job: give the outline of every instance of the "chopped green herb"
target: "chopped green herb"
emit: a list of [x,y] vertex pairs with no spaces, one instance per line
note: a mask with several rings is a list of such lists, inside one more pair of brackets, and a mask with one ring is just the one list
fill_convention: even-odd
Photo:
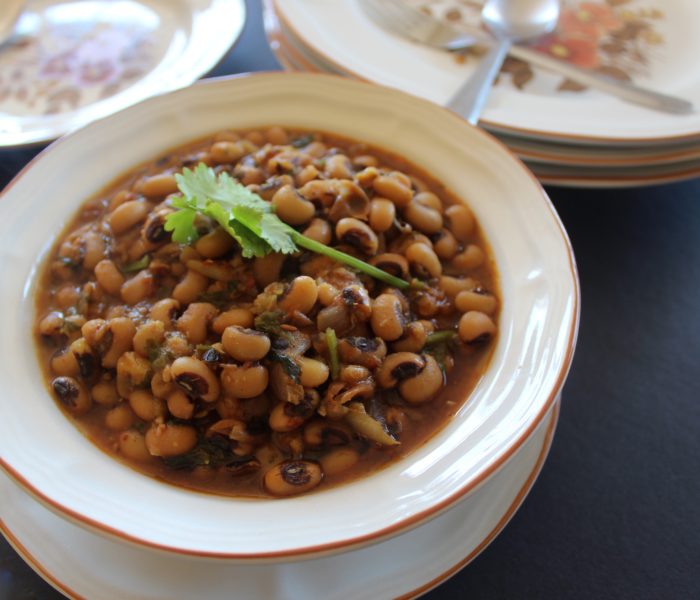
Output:
[[178,210],[167,216],[165,230],[171,232],[174,242],[189,244],[196,240],[199,234],[194,226],[195,217],[199,213],[212,218],[237,241],[245,258],[262,257],[273,252],[287,254],[297,252],[299,247],[327,256],[397,288],[404,289],[409,288],[409,283],[363,261],[325,245],[303,235],[282,221],[274,214],[272,205],[222,171],[217,177],[214,170],[201,163],[194,170],[184,169],[182,174],[176,174],[178,186],[183,195],[173,200],[172,206]]
[[307,134],[292,140],[291,145],[296,148],[303,148],[307,146],[312,143],[315,139],[313,135]]
[[149,339],[146,344],[146,348],[149,360],[153,368],[157,370],[160,370],[164,368],[173,361],[174,357],[171,352],[161,345]]
[[198,297],[198,301],[211,303],[218,308],[226,308],[235,298],[235,292],[237,288],[237,282],[233,281],[228,281],[226,288],[227,289],[208,292],[202,292]]
[[327,328],[325,332],[325,336],[329,354],[330,371],[332,379],[337,379],[340,369],[338,349],[338,342],[335,330],[331,328]]
[[266,311],[257,316],[254,321],[254,328],[257,330],[272,336],[280,335],[281,331],[281,325],[284,321],[287,315],[282,311]]
[[214,468],[226,465],[240,459],[233,452],[229,440],[222,436],[215,435],[208,438],[202,438],[194,449],[186,454],[163,458],[163,463],[171,469],[180,470],[192,470],[200,466],[209,466]]
[[291,355],[282,351],[271,349],[267,355],[270,360],[280,363],[285,372],[295,383],[299,383],[300,381],[301,368]]
[[70,320],[64,318],[61,323],[60,332],[61,333],[68,336],[73,333],[80,330],[81,326],[74,322]]
[[121,267],[121,271],[125,273],[135,272],[140,271],[148,267],[150,263],[150,256],[147,254],[138,260],[128,264]]
[[446,364],[447,360],[450,355],[448,341],[443,341],[426,346],[423,351],[427,354],[432,355],[435,359],[443,374],[446,375]]
[[444,342],[448,342],[454,339],[457,334],[454,330],[443,330],[434,332],[428,335],[425,344],[428,345],[439,344]]

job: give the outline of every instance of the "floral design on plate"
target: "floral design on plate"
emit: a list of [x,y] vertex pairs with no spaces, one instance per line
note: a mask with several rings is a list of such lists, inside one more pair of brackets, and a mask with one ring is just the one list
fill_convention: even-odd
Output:
[[[654,50],[666,41],[656,25],[665,17],[664,12],[657,8],[651,8],[641,0],[616,0],[592,1],[570,0],[564,2],[557,30],[553,34],[538,41],[534,46],[538,50],[583,68],[593,70],[621,80],[631,80],[634,75],[647,75]],[[441,18],[455,25],[464,24],[473,26],[478,23],[482,3],[471,0],[421,0],[415,5],[424,12]],[[535,76],[535,72],[529,63],[509,56],[501,72],[509,74],[512,84],[522,90]],[[558,85],[557,90],[580,91],[586,88],[564,78]]]
[[47,18],[44,23],[0,51],[0,111],[13,115],[48,115],[76,110],[82,106],[110,97],[142,78],[156,63],[155,47],[150,38],[153,29],[128,20],[120,22],[90,21],[84,19],[51,21]]

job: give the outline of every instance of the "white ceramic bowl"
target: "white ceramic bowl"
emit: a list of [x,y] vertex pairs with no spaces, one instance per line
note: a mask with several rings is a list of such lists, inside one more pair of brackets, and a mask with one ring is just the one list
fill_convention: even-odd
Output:
[[[8,186],[0,200],[0,306],[0,378],[5,386],[0,401],[0,466],[44,504],[74,521],[131,542],[163,550],[205,557],[269,560],[330,553],[376,541],[437,516],[482,483],[516,453],[550,409],[565,380],[573,354],[579,315],[579,290],[574,260],[565,231],[540,185],[519,161],[493,138],[436,105],[396,91],[324,75],[264,74],[206,82],[149,100],[90,125],[52,145]],[[44,385],[32,342],[35,275],[51,244],[79,205],[119,174],[165,150],[224,128],[243,128],[274,124],[338,133],[388,149],[423,167],[470,204],[491,244],[500,275],[503,300],[498,341],[490,367],[459,412],[440,433],[404,459],[351,484],[283,500],[242,500],[197,493],[166,485],[134,471],[99,451],[62,415]]]

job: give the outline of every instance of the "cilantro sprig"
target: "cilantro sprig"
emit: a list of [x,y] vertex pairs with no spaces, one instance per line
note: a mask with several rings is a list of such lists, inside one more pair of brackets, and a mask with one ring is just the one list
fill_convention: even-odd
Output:
[[275,215],[273,206],[223,172],[218,175],[209,167],[201,163],[193,170],[185,168],[182,173],[175,176],[182,195],[172,200],[172,207],[179,209],[166,217],[165,230],[171,232],[173,241],[185,244],[192,244],[199,236],[195,223],[197,214],[203,214],[213,219],[237,241],[245,258],[262,257],[272,253],[293,254],[300,247],[328,257],[400,289],[407,289],[411,284],[363,261],[305,236],[282,221]]

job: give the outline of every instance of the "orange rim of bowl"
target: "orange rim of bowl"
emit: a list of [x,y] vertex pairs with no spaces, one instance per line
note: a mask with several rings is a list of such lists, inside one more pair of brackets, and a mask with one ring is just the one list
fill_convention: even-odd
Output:
[[[560,400],[552,408],[552,412],[543,444],[535,464],[527,478],[506,511],[496,525],[468,555],[429,581],[400,596],[395,600],[410,600],[418,597],[437,587],[472,562],[501,532],[513,517],[528,495],[541,471],[550,450],[560,411]],[[21,558],[47,583],[72,600],[86,600],[47,569],[21,542],[0,517],[0,532]]]
[[[631,138],[617,137],[593,136],[581,134],[569,134],[529,129],[512,125],[507,125],[486,119],[480,119],[478,124],[492,128],[496,132],[510,133],[543,140],[599,142],[619,143],[623,145],[638,143],[655,143],[664,144],[669,142],[696,141],[700,142],[700,132],[667,136],[635,137]],[[297,40],[313,53],[319,56],[335,69],[353,78],[377,85],[383,85],[372,81],[341,64],[326,54],[322,48],[308,45],[306,39],[284,14],[283,10],[279,9],[280,0],[270,0],[278,20],[295,36]]]
[[[539,191],[544,204],[558,229],[565,247],[568,260],[572,286],[573,302],[566,346],[557,378],[541,408],[524,431],[508,444],[504,451],[477,475],[437,503],[407,518],[379,530],[347,539],[287,550],[250,553],[240,553],[200,550],[170,546],[129,534],[95,520],[57,502],[39,490],[0,456],[0,466],[7,474],[41,503],[73,522],[134,545],[177,554],[207,558],[250,560],[265,560],[317,556],[356,548],[380,541],[398,533],[407,531],[432,518],[436,517],[485,481],[522,447],[555,402],[568,374],[574,355],[580,317],[580,289],[576,264],[570,240],[552,203],[539,181],[520,159],[516,156],[501,142],[488,133],[476,127],[470,126],[475,133],[482,136],[488,143],[497,144],[530,179]],[[257,72],[209,79],[198,82],[196,86],[214,85],[249,78],[311,77],[349,81],[339,76],[319,73]],[[366,82],[348,82],[354,85],[363,85],[382,90],[386,93],[410,97],[412,101],[443,111],[461,126],[469,125],[462,118],[444,107],[397,90]],[[52,152],[73,136],[69,135],[57,140],[34,157],[10,182],[0,194],[0,202],[8,191],[37,162],[48,152]],[[159,102],[163,98],[184,91],[176,90],[139,103]],[[128,108],[113,114],[125,112]]]

